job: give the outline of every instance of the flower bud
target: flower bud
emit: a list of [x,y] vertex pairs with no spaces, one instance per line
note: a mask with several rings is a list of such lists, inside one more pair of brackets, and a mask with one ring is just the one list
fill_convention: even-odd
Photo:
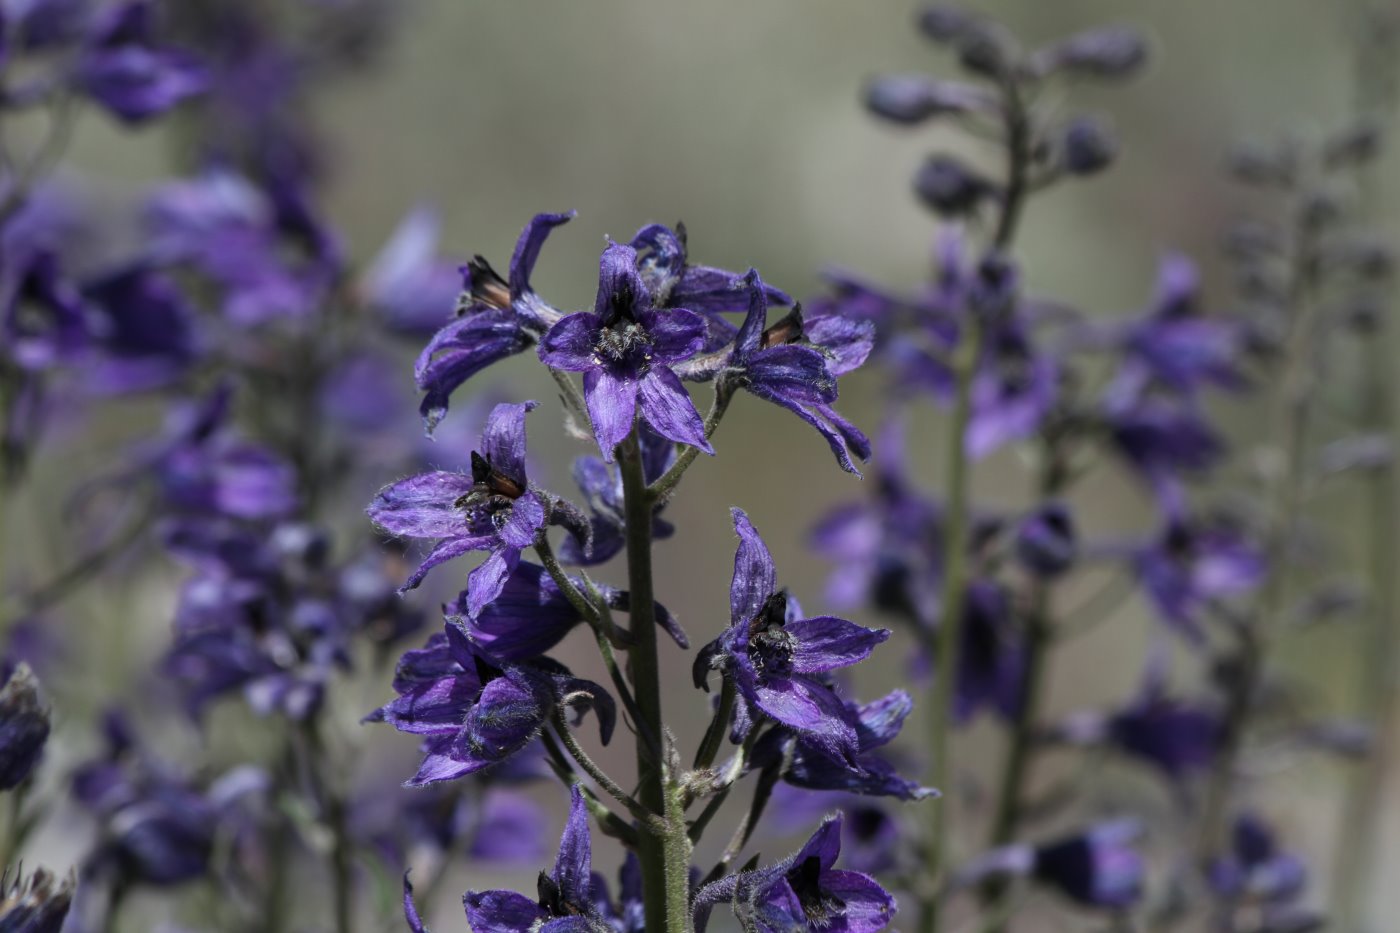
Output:
[[976,14],[952,5],[937,4],[927,7],[919,13],[918,26],[927,38],[936,42],[944,43],[957,41],[979,25],[982,20]]
[[1138,30],[1124,26],[1107,26],[1074,35],[1037,53],[1035,60],[1035,70],[1042,75],[1057,71],[1104,79],[1124,79],[1136,73],[1146,61],[1148,50],[1146,40]]
[[29,777],[38,761],[50,731],[49,714],[40,701],[37,682],[27,664],[20,663],[0,690],[0,790],[12,790]]
[[1082,116],[1071,121],[1064,131],[1063,144],[1063,167],[1070,174],[1080,176],[1096,174],[1109,166],[1117,156],[1118,143],[1110,128],[1101,120],[1088,116]]
[[974,212],[982,202],[995,193],[995,186],[988,180],[977,174],[955,157],[939,153],[928,158],[915,177],[914,187],[921,200],[936,213],[945,217],[965,216]]
[[894,122],[909,125],[918,124],[938,114],[963,113],[985,108],[989,102],[976,88],[951,82],[941,81],[922,75],[886,75],[875,78],[866,88],[865,105],[873,114]]

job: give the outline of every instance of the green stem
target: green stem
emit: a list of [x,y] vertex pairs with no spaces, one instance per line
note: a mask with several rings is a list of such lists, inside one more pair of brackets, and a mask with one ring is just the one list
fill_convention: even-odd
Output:
[[694,765],[696,770],[707,769],[713,764],[729,727],[736,700],[736,689],[731,679],[726,677],[721,690],[718,706],[697,752]]
[[552,722],[558,737],[574,760],[602,789],[625,807],[643,826],[648,827],[654,832],[662,828],[655,814],[648,811],[598,766],[578,743],[569,728],[561,709],[556,709]]
[[[1394,459],[1373,471],[1367,479],[1366,540],[1371,610],[1366,629],[1358,640],[1360,677],[1359,714],[1371,723],[1374,738],[1371,757],[1360,766],[1345,799],[1334,869],[1333,913],[1339,933],[1353,933],[1362,928],[1377,857],[1377,834],[1383,822],[1386,785],[1396,758],[1396,733],[1400,728],[1400,578],[1395,571],[1400,564],[1400,466]],[[1387,292],[1383,312],[1377,315],[1376,330],[1366,338],[1363,415],[1367,431],[1394,438],[1400,430],[1396,417],[1395,337],[1393,292]],[[1395,39],[1372,27],[1378,11],[1367,1],[1355,25],[1366,44],[1357,56],[1356,108],[1359,119],[1384,119],[1387,140],[1394,138],[1393,94]],[[1357,171],[1358,204],[1373,211],[1383,193],[1378,190],[1378,174],[1374,161]]]
[[[639,717],[638,728],[643,735],[664,736],[661,699],[652,557],[653,498],[647,489],[637,428],[617,450],[623,485],[630,604],[629,629],[632,641],[628,654],[628,667]],[[644,908],[647,929],[683,933],[690,929],[689,890],[689,844],[684,819],[673,819],[665,757],[644,741],[637,741],[638,801],[648,812],[664,819],[664,832],[646,824],[641,827],[638,852],[642,875]]]
[[[654,504],[664,504],[674,492],[681,478],[702,450],[698,447],[685,446],[673,463],[647,490]],[[716,382],[711,407],[705,418],[704,426],[705,436],[707,440],[713,436],[729,405],[735,390],[722,379]]]
[[306,772],[313,784],[312,791],[319,804],[321,818],[331,833],[332,841],[329,864],[331,874],[334,927],[337,933],[353,933],[352,915],[354,898],[353,879],[353,841],[348,830],[344,801],[341,795],[332,787],[326,771],[329,758],[317,721],[310,720],[303,724],[303,735],[306,747]]

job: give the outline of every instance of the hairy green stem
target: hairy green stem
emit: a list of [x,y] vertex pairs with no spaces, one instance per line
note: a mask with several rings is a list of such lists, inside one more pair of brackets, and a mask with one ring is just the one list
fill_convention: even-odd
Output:
[[578,743],[569,728],[562,709],[556,709],[552,721],[556,734],[576,763],[607,793],[624,806],[633,817],[654,832],[660,831],[662,827],[655,814],[648,811],[598,766]]
[[[632,432],[617,451],[623,487],[630,606],[629,631],[633,641],[628,653],[628,667],[639,717],[638,728],[643,735],[664,737],[652,562],[653,497],[647,488],[637,427]],[[647,825],[640,827],[638,852],[642,875],[646,929],[678,933],[690,930],[689,889],[689,846],[684,819],[673,820],[665,756],[640,739],[637,744],[637,800],[647,811],[664,819],[664,832]]]

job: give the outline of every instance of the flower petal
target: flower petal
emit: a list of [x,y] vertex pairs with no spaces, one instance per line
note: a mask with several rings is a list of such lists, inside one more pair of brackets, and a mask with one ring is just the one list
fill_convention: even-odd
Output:
[[638,393],[642,417],[657,433],[674,441],[694,446],[710,454],[715,453],[705,436],[704,423],[688,393],[676,375],[663,365],[654,368],[641,379]]
[[569,221],[577,214],[573,211],[562,213],[542,213],[535,215],[526,226],[519,237],[510,262],[508,274],[512,301],[517,301],[530,289],[530,277],[542,246],[553,229]]
[[526,445],[525,415],[537,407],[538,403],[533,400],[517,404],[498,404],[490,411],[482,436],[482,451],[489,460],[493,468],[522,483],[526,480],[525,456]]
[[399,589],[400,594],[419,586],[429,571],[435,566],[474,550],[483,550],[495,544],[494,536],[466,536],[446,539],[438,543],[409,578]]
[[799,673],[818,673],[855,664],[869,656],[875,646],[888,639],[890,632],[884,629],[867,629],[852,622],[834,617],[817,617],[789,622],[784,629],[793,640],[792,666]]
[[565,899],[574,904],[586,904],[590,902],[591,877],[591,839],[587,812],[579,785],[575,784],[570,789],[571,800],[569,813],[560,844],[558,855],[553,868],[553,878]]
[[435,471],[417,475],[381,488],[366,511],[377,527],[396,536],[418,538],[441,538],[460,535],[468,529],[464,514],[454,504],[473,489],[473,482],[470,476],[455,472]]
[[474,618],[489,604],[497,598],[505,587],[506,580],[519,562],[520,548],[508,546],[501,546],[492,551],[485,561],[472,571],[468,578],[467,595],[466,603],[469,617]]
[[741,509],[733,508],[731,512],[735,530],[740,540],[735,556],[730,594],[731,622],[734,626],[744,625],[756,618],[766,601],[776,590],[776,571],[771,554],[745,513]]
[[615,375],[605,370],[595,368],[587,371],[584,378],[585,400],[603,459],[607,462],[613,462],[615,448],[627,437],[632,428],[637,406],[638,382],[632,378]]
[[704,344],[707,328],[704,319],[690,311],[682,309],[638,312],[637,316],[639,321],[647,331],[652,343],[650,354],[653,363],[670,363],[687,359],[701,350]]
[[536,929],[537,925],[549,920],[549,915],[535,903],[522,895],[510,891],[496,890],[484,892],[468,892],[463,899],[466,914],[472,933],[520,933]]
[[534,493],[526,493],[514,502],[509,517],[499,530],[501,540],[510,546],[519,549],[532,546],[538,532],[545,525],[545,511],[543,503]]
[[615,313],[622,313],[629,316],[635,311],[649,308],[652,304],[650,293],[637,267],[637,253],[631,246],[610,242],[600,258],[599,285],[595,301],[595,314],[607,321]]
[[585,311],[567,315],[552,326],[540,343],[539,358],[547,365],[555,369],[574,372],[589,371],[598,366],[595,348],[602,326],[602,321],[597,314]]

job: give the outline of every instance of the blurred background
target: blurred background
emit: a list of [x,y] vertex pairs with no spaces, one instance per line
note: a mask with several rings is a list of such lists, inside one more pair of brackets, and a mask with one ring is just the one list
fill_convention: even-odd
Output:
[[[324,209],[358,259],[372,257],[410,207],[429,203],[442,213],[444,253],[462,259],[479,252],[503,269],[519,229],[535,212],[577,209],[578,218],[552,235],[533,278],[537,290],[562,309],[591,306],[599,252],[608,237],[624,240],[645,223],[685,221],[693,259],[728,269],[759,268],[766,280],[800,297],[820,293],[822,270],[836,266],[899,289],[912,289],[928,277],[937,224],[912,196],[910,179],[925,153],[949,145],[942,128],[903,130],[870,119],[859,104],[863,83],[880,72],[951,72],[950,62],[916,33],[911,2],[852,3],[847,0],[712,0],[702,3],[398,0],[389,40],[358,76],[325,89],[308,115],[331,154]],[[1058,0],[971,4],[1003,19],[1032,46],[1105,20],[1136,24],[1152,37],[1152,66],[1126,88],[1080,90],[1074,105],[1108,111],[1124,147],[1117,165],[1095,184],[1065,184],[1032,205],[1018,244],[1029,291],[1097,314],[1120,313],[1146,304],[1163,251],[1182,250],[1202,263],[1208,294],[1232,300],[1220,246],[1228,224],[1259,205],[1223,172],[1226,152],[1237,141],[1335,129],[1352,107],[1356,23],[1349,3],[1308,0]],[[745,507],[774,552],[781,578],[813,613],[823,611],[827,567],[805,549],[808,530],[833,504],[862,496],[861,481],[836,470],[821,440],[795,418],[743,396],[715,438],[720,455],[694,467],[669,513],[680,534],[658,546],[659,594],[701,645],[725,625],[733,543],[728,506]],[[138,703],[140,678],[165,648],[178,570],[133,587],[114,576],[55,614],[81,672],[47,685],[59,712],[59,761],[82,756],[91,714],[114,695]],[[47,447],[22,498],[4,505],[11,555],[34,569],[56,560],[66,536],[37,524],[52,502],[105,462],[118,440],[152,414],[135,405],[115,420],[81,424]],[[114,204],[136,197],[183,165],[179,126],[162,126],[134,137],[99,119],[79,124],[67,167]],[[1064,656],[1051,675],[1049,709],[1061,712],[1122,697],[1137,683],[1148,624],[1145,608],[1133,603]],[[568,464],[582,449],[559,431],[554,388],[529,358],[515,358],[472,381],[471,393],[544,402],[529,424],[535,479],[562,492],[568,488]],[[366,784],[409,777],[418,762],[412,738],[355,722],[391,695],[387,679],[364,677],[332,695],[346,746],[357,749]],[[1342,768],[1324,761],[1272,777],[1263,805],[1313,852],[1328,853]],[[1108,470],[1080,502],[1088,533],[1110,536],[1148,527],[1153,516],[1144,491]],[[1344,705],[1352,678],[1346,635],[1324,627],[1289,639],[1281,654]],[[437,930],[461,929],[459,891],[504,885],[533,890],[533,874],[478,864],[463,868],[429,909]],[[974,483],[980,501],[1007,509],[1028,501],[1027,475],[1010,449],[977,466]],[[842,381],[841,412],[873,433],[883,421],[879,374],[858,373]],[[937,490],[946,421],[932,409],[918,418],[910,449],[927,489]],[[705,713],[689,686],[690,655],[669,649],[664,683],[676,684],[669,714],[697,736]],[[895,639],[863,673],[856,692],[867,696],[902,679],[909,646]],[[1001,752],[993,730],[978,726],[959,745],[959,770],[986,774]],[[260,723],[244,710],[215,710],[216,730],[252,755],[260,748]],[[337,525],[354,533],[365,523],[359,507],[396,474],[367,471],[362,488],[348,492]],[[420,443],[410,363],[417,347],[402,347],[402,446]],[[82,824],[76,820],[47,829],[40,854],[60,866]],[[1246,441],[1259,418],[1247,398],[1220,408],[1221,417]],[[1390,843],[1378,879],[1400,871],[1400,812],[1384,812]],[[1327,504],[1342,548],[1358,505],[1341,494]],[[444,430],[439,463],[456,468],[465,458],[464,433]],[[587,639],[575,635],[563,655],[596,676]],[[554,839],[564,811],[558,788],[542,784],[531,792],[551,806]],[[173,717],[166,742],[197,748],[198,734]],[[446,592],[440,583],[408,597],[429,608]],[[612,875],[616,852],[602,845],[598,868]],[[1382,884],[1375,896],[1400,909],[1400,893]],[[615,584],[626,577],[618,561],[600,574]],[[472,417],[461,394],[448,421]],[[601,754],[604,761],[625,762],[623,746]]]

